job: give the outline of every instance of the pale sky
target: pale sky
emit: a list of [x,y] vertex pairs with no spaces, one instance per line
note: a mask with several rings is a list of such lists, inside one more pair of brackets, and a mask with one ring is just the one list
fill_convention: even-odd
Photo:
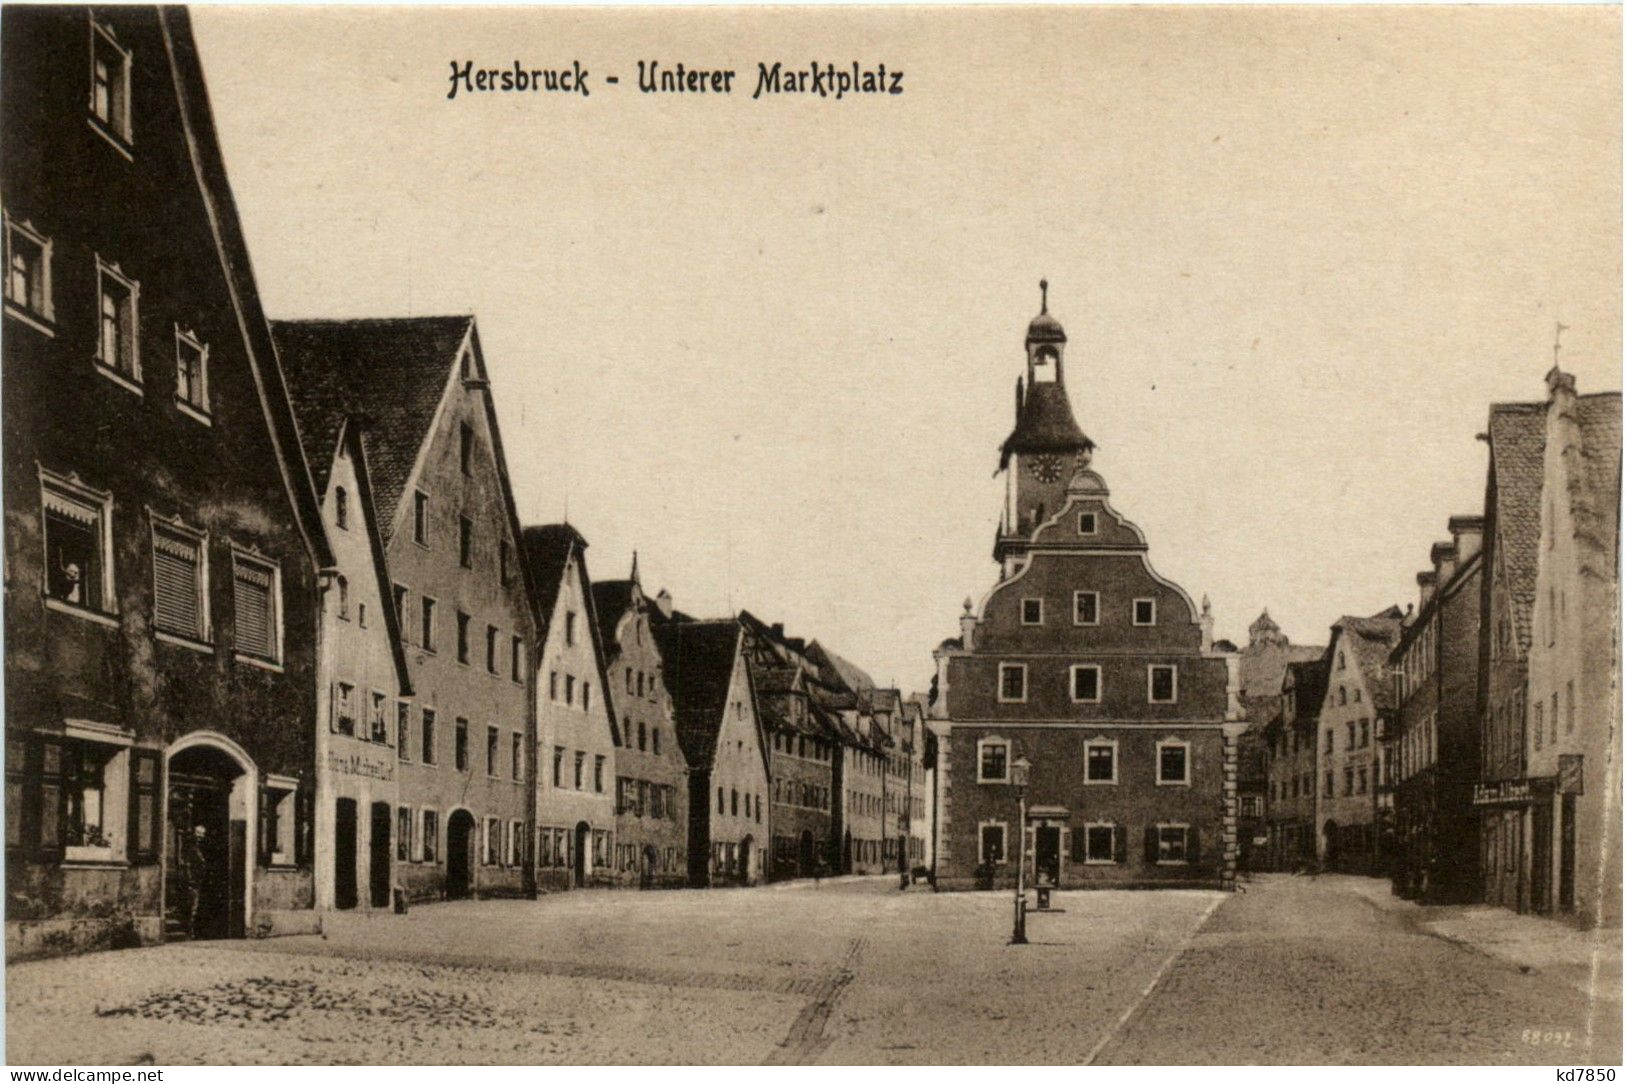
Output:
[[[637,548],[645,586],[701,617],[744,608],[845,654],[882,681],[924,689],[933,645],[956,632],[961,600],[986,593],[1002,483],[993,478],[1042,276],[1068,336],[1067,387],[1117,507],[1146,530],[1156,570],[1213,603],[1219,635],[1237,640],[1266,605],[1295,642],[1321,642],[1336,616],[1406,602],[1448,515],[1482,511],[1485,419],[1490,401],[1543,398],[1556,320],[1566,323],[1562,359],[1585,392],[1620,387],[1620,25],[1616,9],[1612,8],[843,10],[192,9],[215,114],[266,309],[274,318],[475,313],[524,522],[570,521],[588,536],[594,576],[623,577]],[[902,96],[752,99],[758,62],[817,60],[904,70]],[[446,95],[452,59],[488,66],[586,66],[592,95]],[[644,95],[636,91],[637,59],[736,69],[732,96]]]

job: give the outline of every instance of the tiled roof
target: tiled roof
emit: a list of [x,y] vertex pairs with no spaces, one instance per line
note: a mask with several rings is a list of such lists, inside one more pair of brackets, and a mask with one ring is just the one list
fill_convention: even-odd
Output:
[[673,700],[674,720],[683,752],[691,768],[707,769],[713,762],[716,744],[727,705],[727,696],[742,635],[741,625],[733,619],[706,621],[668,622],[657,627],[656,635],[662,656],[664,680]]
[[632,606],[636,587],[635,581],[629,579],[599,582],[592,584],[592,597],[601,640],[607,652],[615,641],[614,633],[621,619]]
[[821,668],[821,676],[826,683],[841,685],[854,692],[874,687],[874,682],[868,674],[851,662],[831,651],[815,640],[807,647],[807,655]]
[[1293,678],[1298,717],[1317,715],[1327,687],[1329,672],[1328,660],[1323,656],[1314,660],[1289,663],[1287,668]]
[[361,416],[381,525],[388,536],[417,455],[427,436],[462,344],[469,332],[472,316],[451,316],[372,319],[272,321],[271,328],[296,414],[302,443],[319,491],[325,491],[340,425],[348,414]]
[[1399,639],[1403,629],[1403,621],[1395,608],[1373,617],[1367,618],[1344,616],[1333,627],[1333,639],[1327,654],[1334,656],[1338,643],[1344,644],[1358,667],[1375,710],[1389,710],[1394,707],[1392,682],[1386,679],[1385,672],[1390,652]]
[[898,689],[877,687],[868,690],[859,701],[865,702],[871,711],[896,713],[901,711],[901,695]]
[[1583,478],[1577,492],[1571,484],[1571,494],[1578,498],[1573,505],[1577,532],[1589,538],[1600,550],[1607,567],[1611,572],[1617,570],[1621,453],[1621,394],[1616,392],[1580,396],[1577,401],[1578,419],[1583,447]]
[[1495,523],[1495,545],[1506,573],[1510,607],[1520,645],[1527,651],[1530,639],[1530,619],[1535,591],[1538,556],[1546,422],[1546,403],[1504,403],[1491,406],[1488,430],[1492,468],[1495,476],[1496,508],[1492,510]]

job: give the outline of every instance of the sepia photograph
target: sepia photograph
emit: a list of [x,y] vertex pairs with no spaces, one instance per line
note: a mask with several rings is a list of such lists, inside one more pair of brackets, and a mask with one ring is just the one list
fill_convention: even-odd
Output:
[[1617,5],[583,6],[4,4],[0,6],[0,204],[4,225],[0,446],[4,520],[4,1062],[56,1071],[12,1080],[162,1082],[168,1066],[506,1066],[1529,1066],[1609,1082],[1622,1060],[1621,488],[1622,268],[1621,10]]

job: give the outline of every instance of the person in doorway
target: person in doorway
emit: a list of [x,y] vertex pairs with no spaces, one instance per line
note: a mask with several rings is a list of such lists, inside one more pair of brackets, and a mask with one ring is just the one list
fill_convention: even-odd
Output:
[[207,834],[207,828],[201,824],[192,825],[191,831],[182,835],[178,865],[184,882],[186,913],[186,930],[188,939],[196,939],[198,935],[197,923],[202,901],[202,887],[206,862],[204,846]]

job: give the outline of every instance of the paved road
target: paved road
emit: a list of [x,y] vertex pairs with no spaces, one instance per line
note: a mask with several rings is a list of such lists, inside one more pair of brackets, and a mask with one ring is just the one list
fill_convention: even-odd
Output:
[[1616,975],[1612,996],[1592,1000],[1565,977],[1528,970],[1424,932],[1428,910],[1384,903],[1381,893],[1351,892],[1347,878],[1271,878],[1228,900],[1202,927],[1147,997],[1097,1054],[1098,1063],[1533,1064],[1598,1065],[1620,1063],[1620,1006]]
[[[1209,892],[1091,892],[1060,895],[1062,913],[1033,916],[1028,947],[1008,946],[1009,899],[1001,894],[900,892],[889,879],[750,890],[660,893],[572,893],[533,901],[481,901],[420,907],[407,916],[339,915],[323,937],[169,946],[8,966],[6,1059],[13,1064],[202,1063],[763,1063],[793,1064],[1362,1063],[1618,1063],[1618,997],[1595,1016],[1607,1025],[1586,1048],[1587,1000],[1569,976],[1528,972],[1425,933],[1414,907],[1390,904],[1371,882],[1277,877],[1235,896]],[[1568,1046],[1527,1043],[1528,1033],[1573,1035]]]

